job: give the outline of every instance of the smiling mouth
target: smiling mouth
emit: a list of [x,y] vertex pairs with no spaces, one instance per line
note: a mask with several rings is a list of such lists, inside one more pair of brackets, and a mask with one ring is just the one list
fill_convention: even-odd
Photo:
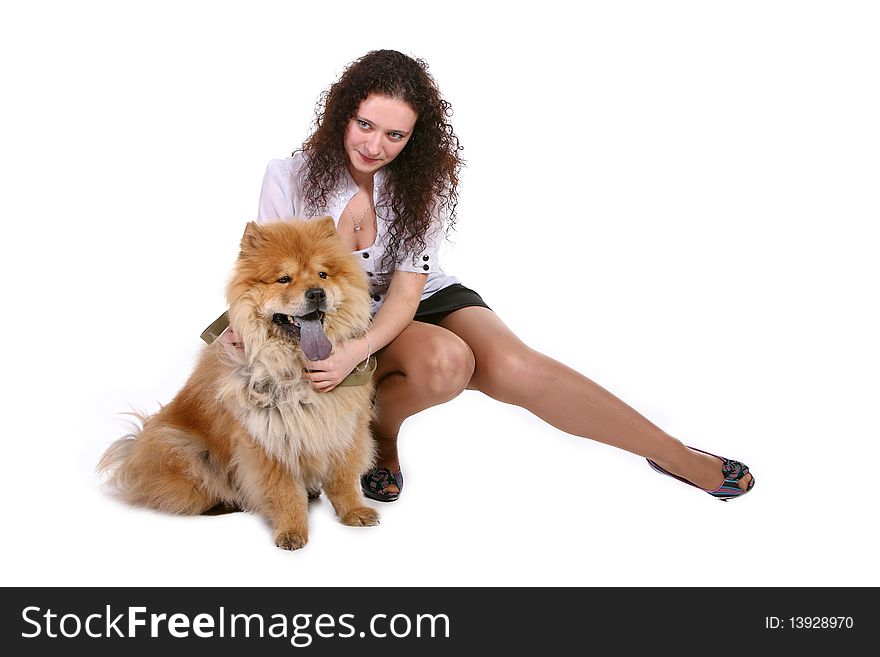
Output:
[[308,360],[315,361],[327,359],[333,349],[323,330],[325,312],[316,310],[303,316],[295,316],[275,313],[272,319],[273,323],[280,327],[286,338],[299,343],[301,349]]
[[295,316],[278,313],[273,314],[272,322],[282,328],[289,337],[299,337],[300,329],[304,323],[315,322],[319,322],[323,325],[324,313],[318,310],[317,310],[302,316]]

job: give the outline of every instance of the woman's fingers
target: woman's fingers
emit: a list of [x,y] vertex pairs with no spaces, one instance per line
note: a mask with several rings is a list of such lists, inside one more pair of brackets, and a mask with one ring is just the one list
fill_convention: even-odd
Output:
[[332,372],[324,371],[319,371],[305,370],[303,373],[303,378],[311,382],[316,389],[323,391],[331,389],[337,384],[337,378]]
[[335,387],[336,383],[330,380],[312,383],[316,389],[323,392],[328,391],[334,387]]

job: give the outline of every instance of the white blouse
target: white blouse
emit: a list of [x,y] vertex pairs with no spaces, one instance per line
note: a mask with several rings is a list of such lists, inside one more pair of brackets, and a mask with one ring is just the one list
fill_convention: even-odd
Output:
[[[377,211],[377,237],[370,247],[354,252],[369,278],[372,303],[371,313],[375,314],[383,302],[392,277],[395,270],[423,273],[428,275],[421,299],[426,299],[439,290],[459,282],[455,277],[444,274],[438,263],[438,251],[443,239],[443,228],[439,218],[434,222],[425,239],[425,248],[420,251],[405,252],[401,250],[396,258],[397,264],[381,269],[380,264],[387,246],[389,218],[381,216]],[[304,209],[302,182],[305,161],[302,153],[296,153],[293,157],[271,160],[267,167],[261,190],[257,221],[263,223],[271,221],[314,218],[300,216]],[[326,215],[332,216],[337,226],[343,211],[348,203],[358,192],[357,186],[346,169],[339,188],[328,195]],[[374,176],[374,187],[373,196],[374,206],[378,202],[386,176],[381,168]]]

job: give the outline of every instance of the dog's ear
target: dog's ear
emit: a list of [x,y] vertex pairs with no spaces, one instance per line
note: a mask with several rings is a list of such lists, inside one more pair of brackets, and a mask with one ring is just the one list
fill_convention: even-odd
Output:
[[255,221],[249,221],[246,226],[241,240],[240,247],[243,254],[258,248],[265,242],[266,238],[263,230]]
[[335,223],[332,217],[326,216],[319,219],[314,220],[318,234],[323,237],[337,237],[337,233]]

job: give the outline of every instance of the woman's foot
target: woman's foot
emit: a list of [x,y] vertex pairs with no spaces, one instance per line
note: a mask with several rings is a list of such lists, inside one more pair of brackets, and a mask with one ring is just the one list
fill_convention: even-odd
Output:
[[[706,491],[715,491],[724,485],[728,475],[723,469],[725,461],[719,457],[686,446],[673,458],[667,461],[655,459],[652,461],[668,473],[676,476]],[[753,477],[747,470],[735,483],[744,494],[752,487]]]
[[[373,436],[377,446],[377,461],[376,466],[366,473],[362,478],[362,488],[367,496],[382,501],[392,501],[384,497],[397,499],[401,491],[403,480],[397,450],[397,436],[387,437],[380,435],[373,426]],[[377,498],[369,493],[381,496]]]
[[371,499],[384,502],[389,502],[397,500],[402,489],[403,485],[403,474],[399,471],[393,472],[387,468],[381,467],[375,467],[370,470],[361,477],[361,484],[362,490],[365,496]]

